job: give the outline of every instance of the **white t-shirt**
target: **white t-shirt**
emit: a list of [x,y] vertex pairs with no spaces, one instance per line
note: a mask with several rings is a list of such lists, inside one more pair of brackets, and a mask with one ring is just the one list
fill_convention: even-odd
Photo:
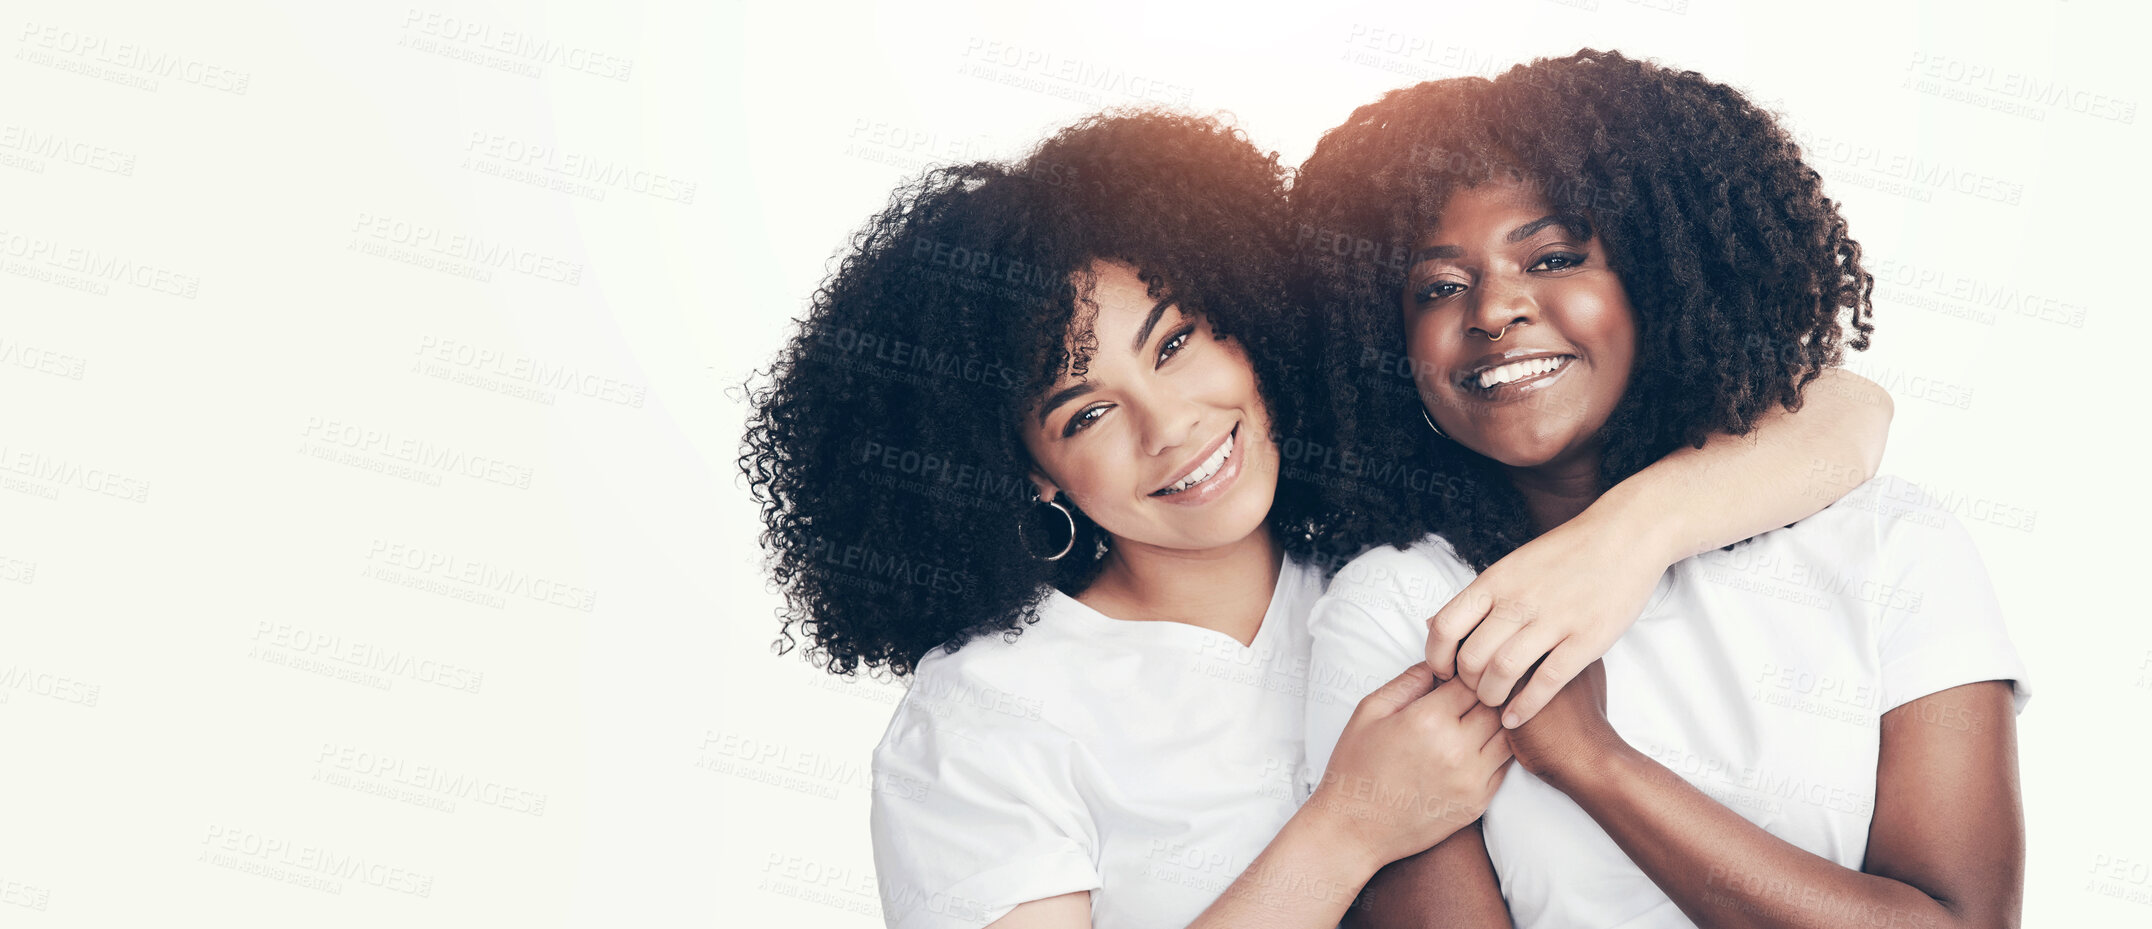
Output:
[[1324,589],[1321,571],[1287,558],[1262,624],[1249,648],[1223,633],[1183,623],[1113,620],[1056,590],[1014,643],[992,635],[922,659],[872,762],[876,783],[903,787],[876,790],[871,820],[874,855],[885,920],[892,929],[983,926],[1023,902],[1090,889],[1094,927],[1183,927],[1205,909],[1272,839],[1312,790],[1303,761],[1308,614]]
[[[2029,699],[2025,670],[2011,645],[1987,573],[1966,531],[1948,511],[1901,479],[1878,477],[1814,516],[1736,547],[1686,559],[1664,575],[1638,621],[1605,655],[1609,721],[1626,741],[1740,815],[1790,843],[1849,868],[1862,867],[1875,800],[1881,715],[1905,703],[1961,684],[2012,680],[2017,710]],[[1517,927],[1689,927],[1693,924],[1571,799],[1520,768],[1512,768],[1482,821],[1486,844]],[[1404,551],[1386,547],[1363,554],[1340,573],[1310,619],[1309,765],[1319,773],[1359,695],[1425,655],[1426,620],[1475,575],[1444,542],[1432,537]],[[1945,717],[1936,722],[1963,727],[1971,720]]]

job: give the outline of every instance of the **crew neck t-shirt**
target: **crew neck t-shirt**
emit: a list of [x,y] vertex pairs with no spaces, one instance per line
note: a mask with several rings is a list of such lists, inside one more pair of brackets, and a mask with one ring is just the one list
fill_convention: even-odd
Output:
[[[2031,694],[1982,562],[1965,529],[1941,502],[1901,479],[1879,476],[1814,516],[1736,546],[1683,560],[1663,575],[1638,621],[1605,655],[1609,721],[1624,740],[1722,804],[1789,843],[1856,871],[1863,863],[1876,795],[1880,716],[1910,701],[1963,684],[1993,680],[2013,681],[2014,705],[2020,712]],[[1486,845],[1516,926],[1652,929],[1693,925],[1580,807],[1533,775],[1513,766],[1482,820]],[[1475,576],[1444,541],[1431,537],[1403,551],[1387,547],[1365,553],[1341,571],[1310,620],[1309,765],[1319,773],[1340,733],[1366,679],[1383,680],[1424,657],[1427,619]],[[1945,717],[1937,724],[1967,726],[1971,720]]]
[[1303,761],[1308,640],[1305,619],[1324,589],[1322,571],[1289,558],[1284,561],[1266,615],[1249,647],[1218,631],[1181,623],[1112,619],[1055,590],[1039,608],[1039,620],[1010,641],[993,634],[922,659],[871,762],[876,782],[907,785],[874,793],[871,821],[874,857],[885,922],[894,929],[982,927],[1023,902],[1089,889],[1094,928],[1183,927],[1201,913],[1264,848],[1312,791]]

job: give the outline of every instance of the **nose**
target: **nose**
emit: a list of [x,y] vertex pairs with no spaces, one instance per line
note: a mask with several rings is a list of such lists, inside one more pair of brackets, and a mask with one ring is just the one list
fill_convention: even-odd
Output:
[[1191,398],[1169,391],[1153,391],[1139,401],[1140,408],[1137,412],[1141,431],[1141,441],[1146,455],[1157,456],[1187,443],[1194,434],[1201,418],[1200,407]]
[[1475,336],[1491,341],[1501,341],[1514,326],[1535,322],[1538,310],[1527,282],[1504,275],[1487,275],[1472,292],[1475,299],[1465,319],[1467,340]]

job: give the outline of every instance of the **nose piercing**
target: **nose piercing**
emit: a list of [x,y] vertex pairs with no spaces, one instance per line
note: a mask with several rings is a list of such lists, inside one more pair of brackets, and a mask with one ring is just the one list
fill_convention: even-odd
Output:
[[1515,324],[1511,323],[1504,326],[1500,332],[1496,335],[1489,337],[1489,341],[1493,342],[1501,340],[1509,327]]

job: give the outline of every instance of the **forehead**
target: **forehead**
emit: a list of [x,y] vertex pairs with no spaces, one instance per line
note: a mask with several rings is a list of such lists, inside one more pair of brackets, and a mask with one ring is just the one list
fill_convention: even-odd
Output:
[[1153,296],[1135,268],[1118,262],[1099,261],[1085,279],[1078,282],[1080,296],[1063,341],[1073,360],[1080,358],[1087,360],[1103,351],[1110,354],[1117,345],[1125,352],[1127,346],[1165,297]]
[[1520,223],[1539,218],[1553,212],[1543,196],[1530,185],[1505,181],[1459,189],[1452,194],[1429,231],[1431,237],[1496,234],[1505,233]]
[[1108,329],[1117,327],[1126,332],[1133,332],[1149,314],[1158,302],[1134,268],[1120,263],[1100,262],[1093,269],[1091,286],[1086,296],[1087,306],[1081,306],[1078,322],[1083,328],[1095,328],[1103,336]]

